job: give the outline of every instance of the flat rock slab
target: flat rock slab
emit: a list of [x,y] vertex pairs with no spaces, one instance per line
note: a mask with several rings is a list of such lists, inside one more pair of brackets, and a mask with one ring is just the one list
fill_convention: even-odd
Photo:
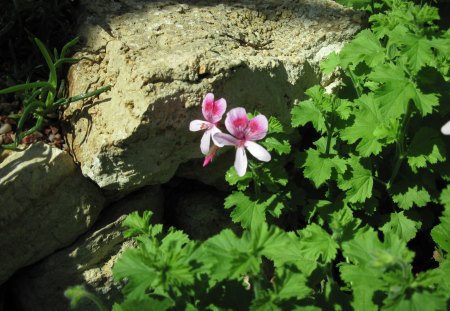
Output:
[[267,116],[274,115],[289,124],[290,109],[295,99],[303,98],[305,89],[321,81],[317,63],[331,52],[337,50],[360,29],[358,14],[331,1],[324,0],[254,1],[170,1],[119,0],[106,5],[100,0],[82,0],[80,5],[84,10],[80,22],[79,33],[84,39],[85,45],[74,57],[84,59],[72,67],[69,74],[70,96],[111,84],[112,89],[95,100],[71,105],[66,111],[65,117],[69,121],[68,140],[74,155],[81,165],[82,172],[104,189],[126,191],[152,184],[164,183],[174,175],[180,163],[202,156],[199,149],[200,134],[187,131],[190,120],[201,118],[200,105],[205,94],[209,92],[227,99],[229,108],[243,106],[249,111],[257,110]]
[[14,152],[0,164],[0,196],[1,200],[0,217],[0,285],[17,270],[27,265],[34,263],[58,249],[68,245],[89,228],[94,223],[104,204],[104,198],[100,189],[94,183],[82,176],[68,153],[61,150],[42,143],[35,143],[22,152]]
[[[24,311],[69,310],[69,301],[64,295],[64,291],[70,286],[83,285],[91,292],[95,294],[111,309],[113,303],[121,299],[120,289],[124,285],[113,281],[112,268],[119,255],[128,247],[132,245],[131,241],[123,238],[122,222],[130,212],[138,211],[141,215],[144,210],[150,210],[154,213],[152,217],[152,223],[161,223],[164,199],[162,189],[158,186],[144,188],[127,196],[121,200],[104,209],[101,214],[98,221],[90,230],[80,237],[70,246],[58,251],[37,263],[21,271],[12,278],[10,285],[16,301]],[[88,300],[82,300],[77,310],[95,311],[99,309]]]

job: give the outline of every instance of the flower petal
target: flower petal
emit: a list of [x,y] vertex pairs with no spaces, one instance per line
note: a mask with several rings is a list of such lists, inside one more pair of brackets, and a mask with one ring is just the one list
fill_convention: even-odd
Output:
[[267,133],[268,129],[268,122],[267,118],[263,115],[259,115],[250,120],[250,121],[246,130],[246,132],[245,136],[247,140],[259,140],[265,137]]
[[214,125],[211,129],[211,137],[213,141],[214,144],[219,147],[223,147],[224,145],[216,140],[214,136],[216,135],[214,134],[221,133],[221,130],[219,129],[215,126]]
[[214,96],[212,93],[208,93],[205,97],[202,103],[202,111],[203,115],[206,120],[210,121],[213,112],[214,104]]
[[264,148],[258,144],[251,141],[247,141],[245,144],[245,146],[252,155],[256,158],[261,161],[267,162],[271,160],[271,156],[269,152]]
[[225,125],[228,131],[234,136],[239,139],[243,139],[245,135],[245,131],[248,125],[248,119],[245,108],[240,108],[235,108],[231,110],[227,113],[227,116],[225,121]]
[[221,98],[214,102],[214,104],[211,118],[209,121],[213,123],[216,123],[222,119],[222,117],[226,110],[227,104],[225,99],[223,98]]
[[450,121],[448,121],[443,127],[442,125],[441,132],[445,135],[450,135]]
[[203,135],[201,141],[200,147],[201,151],[204,155],[207,155],[209,151],[211,138],[211,130],[207,130]]
[[238,146],[239,144],[239,140],[232,136],[228,134],[224,133],[215,133],[213,139],[217,146],[226,146],[224,145],[233,146]]
[[189,129],[191,131],[197,131],[201,130],[208,129],[211,127],[211,123],[208,122],[203,120],[194,120],[190,122]]
[[238,147],[236,151],[236,156],[234,164],[235,169],[237,173],[237,175],[241,177],[245,175],[247,167],[247,159],[246,152],[244,147]]

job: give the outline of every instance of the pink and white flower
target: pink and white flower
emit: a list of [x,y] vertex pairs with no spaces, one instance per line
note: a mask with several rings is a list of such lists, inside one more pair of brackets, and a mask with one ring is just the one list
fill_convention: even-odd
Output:
[[215,141],[222,145],[231,145],[236,147],[236,156],[234,164],[238,176],[242,176],[245,175],[248,163],[245,148],[256,158],[261,161],[267,162],[271,160],[271,155],[267,150],[253,141],[262,139],[266,136],[268,129],[268,119],[263,115],[259,115],[249,120],[246,112],[244,108],[234,108],[228,112],[225,122],[225,125],[227,129],[232,135],[221,133],[214,134]]
[[189,127],[190,131],[206,130],[202,137],[200,145],[201,152],[205,155],[208,155],[210,148],[210,142],[212,138],[213,143],[219,147],[222,147],[223,145],[217,142],[214,138],[214,134],[221,133],[220,129],[218,129],[217,124],[222,118],[227,106],[226,100],[222,98],[214,101],[214,96],[212,93],[208,93],[205,97],[202,104],[202,112],[205,120],[192,120]]

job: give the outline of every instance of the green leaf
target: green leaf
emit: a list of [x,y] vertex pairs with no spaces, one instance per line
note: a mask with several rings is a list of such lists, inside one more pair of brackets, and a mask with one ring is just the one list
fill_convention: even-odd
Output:
[[153,212],[151,211],[144,211],[143,216],[139,216],[139,213],[136,211],[128,215],[125,219],[122,224],[123,227],[128,228],[124,233],[124,236],[127,237],[137,236],[141,234],[144,235],[149,235],[154,236],[158,234],[162,231],[162,225],[151,226],[150,222]]
[[351,203],[355,203],[359,202],[364,203],[368,199],[372,197],[373,179],[371,171],[363,167],[357,157],[351,157],[348,161],[351,173],[350,177],[339,177],[338,187],[342,190],[346,191],[347,200]]
[[417,231],[421,226],[421,222],[413,221],[406,217],[403,212],[395,213],[391,213],[390,221],[383,225],[380,229],[386,236],[390,232],[397,235],[401,240],[408,241],[415,237]]
[[433,41],[422,35],[411,34],[404,25],[397,25],[389,34],[389,41],[388,46],[393,44],[399,47],[401,58],[405,58],[405,62],[412,73],[417,74],[423,66],[435,66],[435,58],[432,50],[433,46]]
[[288,140],[279,141],[279,140],[273,137],[267,137],[261,144],[266,147],[269,151],[276,151],[279,155],[288,154],[291,152],[291,146]]
[[291,112],[292,116],[292,126],[295,127],[303,126],[309,122],[311,122],[316,130],[320,133],[326,132],[325,119],[320,110],[314,103],[313,99],[308,99],[310,100],[303,101],[293,107]]
[[239,238],[229,229],[224,230],[219,234],[207,240],[203,245],[205,252],[204,259],[211,267],[212,277],[218,280],[229,279],[240,279],[243,275],[258,276],[261,266],[262,256],[272,259],[273,255],[281,254],[288,247],[289,239],[285,232],[275,227],[269,227],[265,223],[246,231],[245,229],[243,236]]
[[327,222],[333,232],[333,238],[341,242],[349,240],[356,234],[357,230],[361,223],[361,222],[358,218],[354,217],[352,210],[346,205],[328,215]]
[[168,234],[161,240],[146,235],[142,235],[137,238],[139,244],[137,249],[128,249],[124,251],[115,264],[113,268],[114,279],[118,280],[126,278],[128,282],[124,288],[124,292],[131,300],[143,300],[147,295],[147,290],[151,289],[155,294],[166,295],[169,288],[175,291],[179,287],[185,285],[191,285],[194,281],[194,269],[191,265],[192,256],[196,247],[194,242],[190,242],[187,235],[182,232],[170,229]]
[[439,218],[441,222],[441,223],[433,228],[431,232],[431,235],[434,241],[438,244],[440,248],[444,250],[448,253],[450,253],[450,209],[446,208],[443,213],[443,215]]
[[416,132],[409,148],[407,157],[408,163],[413,171],[413,172],[417,172],[418,169],[427,167],[428,164],[435,164],[439,162],[444,162],[446,159],[445,145],[441,137],[442,137],[441,133],[434,129],[427,127],[421,127],[418,132]]
[[345,69],[349,67],[353,69],[360,63],[363,62],[370,67],[375,68],[383,62],[385,58],[385,49],[381,45],[379,41],[375,36],[371,30],[367,29],[360,32],[350,43],[346,44],[342,50],[339,54],[340,60],[340,66]]
[[136,300],[138,299],[131,299],[128,297],[123,303],[119,304],[114,304],[112,311],[139,311],[143,310],[162,311],[168,310],[174,306],[174,302],[168,298],[163,298],[162,300],[158,300],[150,297],[146,297],[142,299]]
[[408,187],[407,192],[394,194],[392,196],[393,201],[398,204],[399,207],[405,210],[409,210],[411,208],[415,205],[419,207],[423,207],[432,200],[427,190],[423,188],[419,189],[417,185],[413,187]]
[[345,282],[350,283],[353,290],[353,300],[352,305],[355,310],[360,310],[377,311],[379,308],[373,303],[373,296],[376,290],[383,290],[383,282],[380,278],[379,273],[376,269],[363,267],[354,265],[344,264],[339,267],[341,277]]
[[242,191],[248,188],[250,184],[253,180],[253,176],[251,171],[250,170],[246,172],[243,176],[238,176],[236,171],[234,167],[230,167],[225,174],[225,179],[229,184],[233,186],[236,185],[238,190]]
[[277,133],[283,133],[284,131],[283,127],[281,123],[276,117],[272,116],[270,116],[269,119],[269,127],[268,132],[272,134]]
[[310,148],[306,152],[306,160],[303,166],[304,170],[304,176],[311,180],[317,188],[318,188],[328,180],[331,178],[332,169],[334,165],[333,164],[330,158],[325,157],[321,155],[319,151]]
[[234,223],[241,223],[243,228],[249,228],[261,225],[266,220],[265,212],[266,208],[271,202],[270,201],[268,205],[267,202],[260,203],[257,201],[253,201],[242,192],[234,192],[225,199],[224,205],[225,209],[229,209],[235,207],[231,213],[231,217]]
[[448,186],[446,188],[442,190],[440,197],[440,203],[446,208],[444,209],[450,210],[450,185],[446,185]]
[[424,94],[417,88],[416,84],[405,76],[404,69],[399,65],[395,65],[390,63],[376,67],[369,75],[369,79],[380,84],[380,87],[371,87],[375,94],[375,101],[379,105],[382,115],[387,118],[391,118],[395,119],[406,113],[407,105],[410,100],[413,100],[417,108],[421,113],[422,117],[432,112],[433,108],[439,104],[438,97],[434,94]]
[[306,277],[302,274],[296,271],[285,270],[283,274],[278,271],[282,269],[277,269],[278,274],[275,280],[277,289],[276,298],[282,300],[286,300],[291,298],[302,299],[309,295],[313,290],[307,286],[306,281]]
[[338,245],[328,233],[317,224],[312,224],[299,231],[301,247],[302,251],[303,257],[308,259],[317,260],[320,256],[322,263],[329,263],[335,258],[337,253]]
[[[356,102],[359,109],[354,112],[355,119],[352,125],[344,129],[341,133],[341,138],[352,144],[358,141],[356,149],[362,157],[367,157],[371,155],[376,155],[380,153],[382,149],[386,144],[380,138],[390,137],[389,142],[391,142],[396,133],[387,126],[378,106],[375,102],[372,93],[368,95],[364,95],[357,100]],[[386,129],[384,137],[379,137],[379,135],[375,135],[377,130],[382,128]]]
[[320,64],[320,66],[322,70],[325,74],[329,74],[333,72],[340,64],[340,58],[338,54],[335,53],[337,52],[333,52],[327,56],[325,60],[323,60]]
[[443,295],[426,291],[421,292],[415,291],[410,295],[402,295],[395,299],[386,299],[384,305],[383,310],[388,311],[420,310],[438,311],[446,309],[446,299]]
[[322,154],[317,150],[309,148],[306,152],[306,158],[305,162],[302,166],[304,169],[304,176],[311,180],[317,188],[318,188],[327,181],[331,178],[332,169],[335,169],[337,173],[343,174],[346,170],[347,167],[346,160],[342,159],[337,156],[326,156]]

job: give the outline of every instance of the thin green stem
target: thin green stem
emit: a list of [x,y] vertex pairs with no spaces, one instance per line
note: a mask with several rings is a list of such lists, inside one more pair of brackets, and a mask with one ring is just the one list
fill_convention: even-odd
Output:
[[88,292],[86,292],[85,297],[86,298],[90,300],[97,306],[100,311],[107,311],[107,309],[106,307],[98,297]]
[[396,178],[403,161],[406,156],[405,138],[409,122],[412,112],[411,106],[411,102],[408,102],[406,112],[403,118],[401,126],[397,136],[396,148],[395,159],[395,163],[393,169],[392,174],[387,184],[388,190],[392,185]]
[[259,299],[261,295],[261,282],[259,277],[255,276],[254,279],[253,286],[253,290],[255,299]]
[[349,67],[347,71],[349,75],[353,85],[358,97],[361,97],[362,95],[362,90],[360,85],[355,76],[353,72]]

